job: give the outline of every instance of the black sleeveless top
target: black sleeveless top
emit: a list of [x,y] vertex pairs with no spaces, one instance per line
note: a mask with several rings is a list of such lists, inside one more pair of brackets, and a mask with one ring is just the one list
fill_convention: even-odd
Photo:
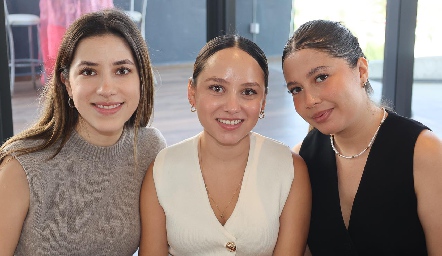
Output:
[[338,185],[337,171],[335,154],[330,144],[329,136],[321,133],[316,129],[312,130],[303,141],[300,154],[306,162],[310,175],[312,190],[312,211],[308,245],[313,255],[427,255],[425,236],[417,212],[417,200],[414,189],[413,166],[413,159],[415,143],[421,131],[428,128],[416,121],[402,117],[389,111],[388,117],[382,125],[370,151],[353,205],[348,230],[346,229],[341,212]]

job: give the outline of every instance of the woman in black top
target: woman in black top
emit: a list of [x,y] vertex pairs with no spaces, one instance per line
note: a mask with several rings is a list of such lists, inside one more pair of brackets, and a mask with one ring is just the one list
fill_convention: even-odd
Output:
[[312,190],[312,213],[308,243],[310,252],[315,255],[442,255],[442,199],[442,143],[428,128],[415,121],[398,115],[375,104],[369,97],[372,89],[368,80],[368,63],[355,36],[339,22],[317,20],[304,23],[288,41],[283,52],[283,68],[288,90],[292,95],[296,110],[313,128],[300,145],[295,148],[306,161],[310,174]]

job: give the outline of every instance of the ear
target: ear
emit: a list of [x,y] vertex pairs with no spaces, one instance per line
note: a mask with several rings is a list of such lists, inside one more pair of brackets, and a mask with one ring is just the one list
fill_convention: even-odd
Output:
[[60,72],[60,78],[62,82],[65,86],[66,89],[69,96],[72,97],[72,89],[71,87],[68,79],[66,79],[65,74],[62,72]]
[[365,83],[368,79],[368,73],[369,75],[368,68],[368,62],[366,58],[362,57],[361,56],[358,60],[357,65],[359,71],[360,81],[361,79],[361,84]]
[[188,96],[189,104],[193,106],[195,105],[195,99],[196,87],[197,86],[193,85],[192,78],[189,78],[188,83]]
[[266,95],[265,95],[261,106],[261,110],[265,110],[266,102]]

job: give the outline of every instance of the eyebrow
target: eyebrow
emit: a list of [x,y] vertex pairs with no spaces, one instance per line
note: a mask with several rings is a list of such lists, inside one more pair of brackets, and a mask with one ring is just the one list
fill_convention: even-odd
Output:
[[261,85],[259,83],[255,82],[248,82],[241,85],[243,86],[254,87],[255,86],[259,87]]
[[210,77],[204,80],[205,82],[212,81],[219,83],[228,83],[227,81],[221,78],[214,77]]
[[[215,77],[210,77],[204,80],[205,82],[209,81],[213,81],[219,83],[230,83],[224,79]],[[246,87],[248,86],[253,87],[251,86],[255,86],[259,87],[260,85],[259,83],[255,82],[247,82],[240,85]]]
[[325,70],[328,69],[328,66],[319,66],[314,68],[313,68],[307,73],[306,77],[308,78],[312,76],[314,74],[321,70]]
[[[123,59],[125,60],[121,60],[113,62],[112,64],[115,66],[126,64],[134,65],[134,63],[128,59]],[[98,63],[93,62],[89,61],[82,61],[76,66],[98,66]]]
[[[310,78],[310,77],[318,72],[324,70],[326,70],[330,67],[326,66],[319,66],[314,68],[313,68],[306,74],[306,78]],[[287,87],[297,85],[300,83],[293,81],[291,81],[287,83]]]
[[117,61],[112,64],[114,65],[118,65],[127,64],[134,65],[134,63],[128,59],[124,59],[124,60]]

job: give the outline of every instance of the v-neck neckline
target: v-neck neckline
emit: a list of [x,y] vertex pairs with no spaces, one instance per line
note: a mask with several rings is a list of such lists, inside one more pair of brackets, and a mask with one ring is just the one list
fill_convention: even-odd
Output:
[[210,203],[210,199],[206,189],[201,167],[199,163],[199,159],[198,144],[202,133],[196,136],[194,143],[194,160],[198,168],[194,169],[199,173],[197,176],[199,180],[199,187],[201,193],[205,195],[204,198],[204,202],[206,210],[211,216],[210,218],[214,220],[220,228],[226,231],[229,224],[234,221],[236,215],[239,210],[238,209],[241,205],[245,192],[248,179],[251,157],[252,159],[252,151],[255,146],[255,137],[252,132],[249,133],[250,139],[249,152],[245,169],[243,175],[242,179],[242,183],[238,192],[238,198],[234,207],[233,211],[223,226],[220,221],[219,221]]
[[[383,124],[380,128],[378,133],[369,151],[357,189],[351,208],[348,222],[348,226],[345,225],[341,204],[341,200],[339,192],[339,183],[337,166],[336,159],[336,155],[332,150],[333,154],[332,160],[334,164],[336,191],[335,189],[338,202],[339,213],[341,218],[343,228],[344,228],[349,236],[351,230],[352,222],[354,222],[355,206],[357,209],[360,199],[361,195],[359,194],[364,193],[364,190],[366,177],[370,173],[366,174],[369,169],[367,169],[367,166],[370,167],[370,165],[373,153],[372,153],[374,148],[376,152],[377,143],[379,134],[381,134],[384,127],[388,119],[390,113],[389,112]],[[363,190],[361,193],[361,185],[363,186],[362,189]],[[357,214],[356,217],[357,219]]]
[[[371,148],[367,157],[365,164],[363,168],[361,178],[358,184],[356,192],[351,206],[350,213],[348,221],[348,226],[345,225],[344,215],[343,214],[341,201],[339,189],[339,179],[338,175],[337,164],[336,165],[335,163],[336,178],[336,183],[335,181],[336,187],[338,204],[339,208],[339,212],[344,229],[345,229],[349,234],[351,225],[354,215],[355,204],[360,200],[357,199],[359,199],[361,191],[361,187],[364,183],[365,178],[367,170],[366,167],[370,160],[370,158]],[[335,154],[333,158],[334,162],[336,163],[336,155]]]

